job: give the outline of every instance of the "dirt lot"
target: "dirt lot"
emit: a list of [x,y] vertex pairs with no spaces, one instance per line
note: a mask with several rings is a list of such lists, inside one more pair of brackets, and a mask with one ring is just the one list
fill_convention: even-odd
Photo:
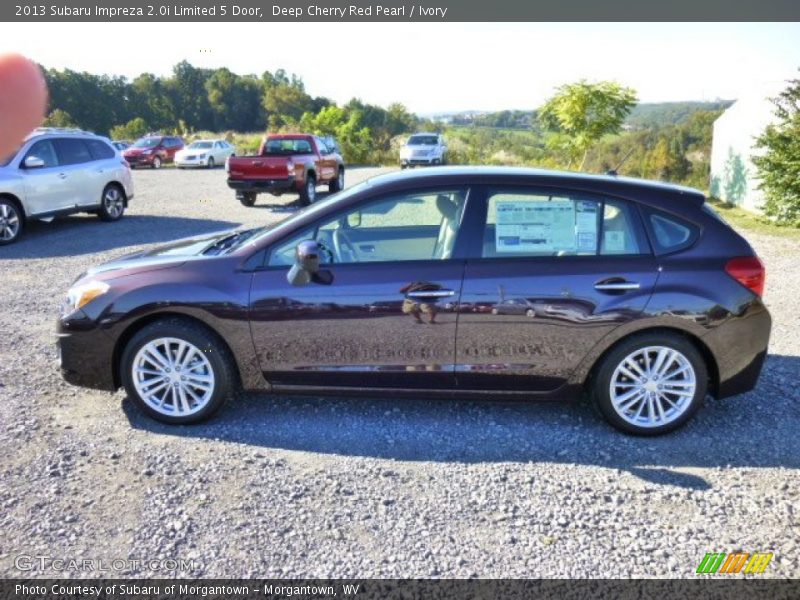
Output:
[[[122,222],[107,225],[88,215],[31,226],[23,241],[0,249],[0,443],[5,450],[0,459],[0,574],[6,576],[109,575],[95,571],[59,573],[47,564],[22,573],[19,556],[46,556],[56,559],[132,560],[193,559],[192,569],[174,572],[129,567],[112,575],[177,576],[548,577],[691,576],[706,552],[773,552],[775,556],[764,577],[800,577],[800,390],[799,241],[748,235],[767,265],[767,302],[775,319],[771,353],[757,390],[722,402],[708,400],[690,426],[670,436],[646,440],[622,436],[598,420],[589,407],[416,400],[296,398],[248,394],[228,404],[212,422],[196,427],[164,427],[142,416],[120,392],[114,395],[74,388],[62,382],[57,370],[53,331],[58,302],[72,281],[88,266],[138,248],[193,234],[283,218],[289,198],[262,200],[251,210],[236,203],[221,171],[170,171],[135,171],[136,197]],[[364,169],[349,173],[350,184],[382,170]]]

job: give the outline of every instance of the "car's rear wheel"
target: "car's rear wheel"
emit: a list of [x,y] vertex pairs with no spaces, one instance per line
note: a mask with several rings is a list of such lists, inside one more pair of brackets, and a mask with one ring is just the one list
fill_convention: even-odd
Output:
[[344,189],[345,181],[345,175],[344,168],[339,168],[336,178],[329,183],[329,192],[334,193],[340,191]]
[[24,226],[24,218],[20,207],[12,200],[8,198],[0,198],[0,245],[6,245],[14,242],[21,236]]
[[255,204],[257,195],[254,193],[247,193],[239,197],[239,201],[240,199],[241,204],[247,207],[253,207]]
[[162,161],[160,157],[157,156],[153,158],[152,164],[152,168],[155,169],[160,169],[162,165]]
[[115,221],[119,219],[123,216],[125,208],[125,203],[123,194],[119,186],[110,183],[104,190],[102,195],[100,208],[97,213],[101,220],[108,222]]
[[307,206],[313,203],[316,198],[316,179],[314,175],[308,174],[300,195],[300,202],[303,206]]
[[215,162],[213,157],[209,157],[207,164],[207,168],[212,169],[215,167]]
[[593,395],[598,408],[608,422],[620,430],[637,435],[658,435],[677,429],[688,421],[700,406],[707,392],[708,371],[702,355],[690,341],[678,334],[654,332],[631,337],[623,341],[606,356],[600,364],[593,382]]
[[536,316],[536,313],[534,309],[527,309],[526,312],[526,316],[532,318]]
[[154,419],[171,424],[185,424],[203,421],[219,409],[235,388],[235,379],[233,362],[221,341],[212,333],[201,325],[179,319],[168,319],[149,324],[133,336],[125,348],[121,362],[122,381],[129,398],[144,412]]

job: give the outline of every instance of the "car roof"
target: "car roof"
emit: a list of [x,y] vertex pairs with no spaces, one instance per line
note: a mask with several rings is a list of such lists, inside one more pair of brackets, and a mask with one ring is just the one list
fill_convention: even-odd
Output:
[[35,138],[51,135],[70,137],[68,136],[81,137],[85,137],[107,139],[94,133],[76,128],[41,127],[34,130],[26,136],[25,141],[26,142]]
[[369,180],[375,185],[398,185],[428,182],[439,179],[444,180],[456,179],[472,180],[472,183],[490,183],[505,179],[510,183],[518,183],[523,179],[530,179],[532,183],[543,185],[569,185],[600,191],[626,191],[640,190],[685,197],[698,204],[705,203],[705,193],[696,189],[669,183],[615,175],[552,170],[537,168],[490,166],[445,166],[425,168],[421,171],[398,171],[374,177]]

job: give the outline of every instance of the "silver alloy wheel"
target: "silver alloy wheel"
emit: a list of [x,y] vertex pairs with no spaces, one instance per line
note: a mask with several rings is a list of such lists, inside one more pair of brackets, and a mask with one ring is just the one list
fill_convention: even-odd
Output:
[[152,164],[153,164],[153,168],[158,169],[161,167],[161,160],[159,157],[155,157]]
[[340,169],[338,175],[337,180],[338,178],[338,184],[339,190],[343,190],[344,188],[344,170]]
[[213,157],[209,157],[207,163],[207,168],[212,169],[215,167],[215,162]]
[[167,337],[152,340],[143,346],[136,354],[132,363],[131,375],[134,386],[141,399],[152,409],[164,415],[182,417],[196,414],[209,404],[215,389],[215,378],[211,364],[203,352],[191,343],[178,338]]
[[673,422],[681,416],[690,406],[697,387],[695,371],[690,361],[680,352],[667,346],[648,346],[636,350],[624,358],[615,369],[611,378],[609,393],[612,405],[616,413],[627,422],[638,427],[650,428],[663,426]]
[[0,203],[0,235],[3,241],[11,241],[18,235],[20,227],[20,220],[18,212],[15,206],[7,202]]
[[316,193],[316,188],[315,183],[316,183],[314,179],[309,177],[306,183],[306,193],[309,203],[313,203],[315,199]]
[[122,214],[124,207],[124,203],[122,195],[118,189],[114,186],[107,188],[103,198],[104,207],[107,213],[111,218],[116,219]]

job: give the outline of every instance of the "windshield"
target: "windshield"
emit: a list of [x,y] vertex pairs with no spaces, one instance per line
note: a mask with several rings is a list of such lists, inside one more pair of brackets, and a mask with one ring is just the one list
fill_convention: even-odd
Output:
[[254,235],[246,240],[252,244],[255,244],[267,234],[290,232],[298,221],[303,218],[323,211],[334,202],[338,202],[358,193],[371,185],[371,180],[365,180],[344,191],[336,193],[321,200],[317,201],[313,204],[295,212],[286,218],[275,223],[262,228]]
[[268,139],[264,147],[263,155],[287,155],[307,153],[311,153],[312,149],[309,141],[305,139]]
[[136,148],[150,148],[158,146],[161,138],[142,138],[136,142],[133,146]]
[[414,135],[409,138],[407,145],[437,145],[438,141],[437,136],[429,135]]
[[213,143],[209,141],[197,141],[192,143],[187,147],[190,149],[207,149],[212,147]]

